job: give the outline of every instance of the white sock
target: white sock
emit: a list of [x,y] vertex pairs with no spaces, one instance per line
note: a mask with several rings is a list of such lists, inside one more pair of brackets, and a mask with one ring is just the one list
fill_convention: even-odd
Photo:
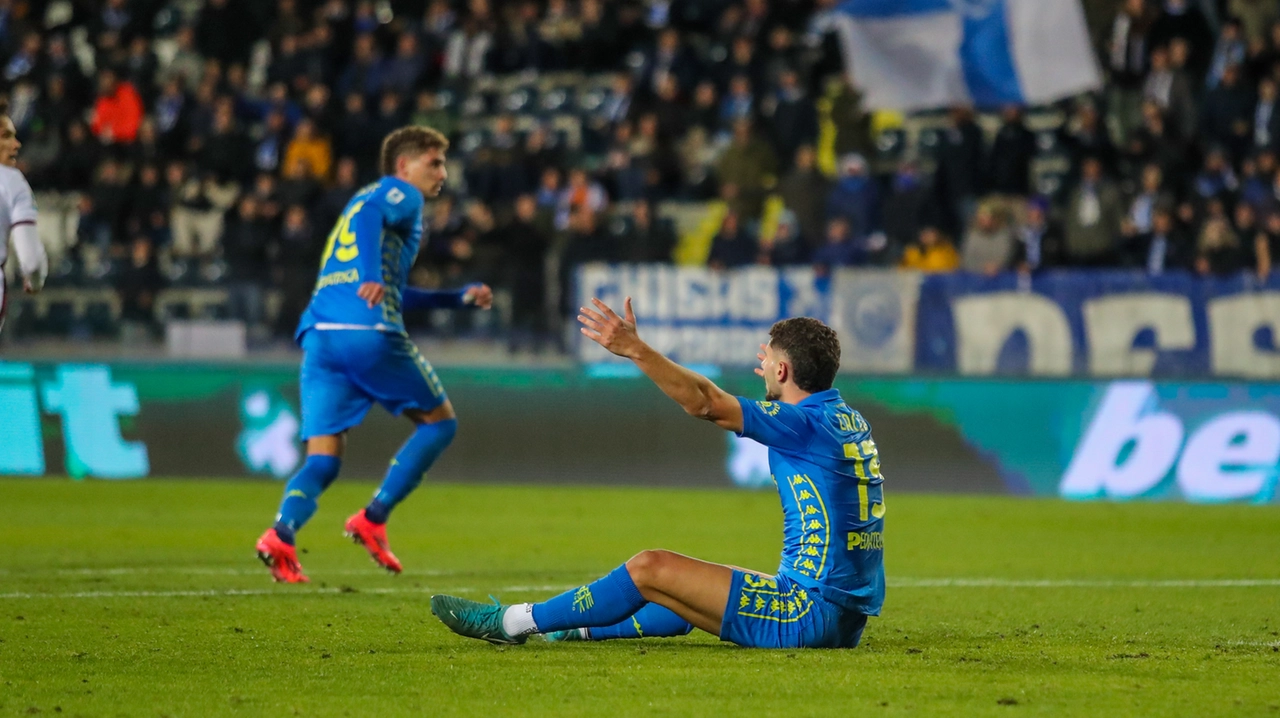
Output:
[[532,604],[528,603],[510,605],[505,611],[502,618],[502,629],[509,637],[515,637],[537,633],[538,629],[532,615]]

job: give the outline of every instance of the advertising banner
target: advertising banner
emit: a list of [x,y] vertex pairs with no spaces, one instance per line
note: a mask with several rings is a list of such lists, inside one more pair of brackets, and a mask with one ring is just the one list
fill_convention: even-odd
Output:
[[[589,265],[578,269],[578,305],[597,297],[618,308],[624,296],[632,296],[645,338],[680,363],[749,367],[772,322],[790,316],[813,316],[828,322],[840,333],[843,348],[842,371],[865,374],[907,374],[988,376],[1193,378],[1214,376],[1256,379],[1280,379],[1280,275],[1263,282],[1246,273],[1230,278],[1203,278],[1180,272],[1153,277],[1134,271],[1049,272],[1029,277],[1009,273],[992,277],[969,274],[928,275],[890,270],[840,270],[827,277],[807,267],[726,270],[652,265]],[[618,361],[593,343],[579,338],[578,357],[588,363]]]
[[1180,272],[1154,277],[1131,271],[1093,271],[1089,272],[1050,272],[1027,279],[1011,274],[988,277],[966,274],[938,275],[925,278],[920,290],[915,362],[917,371],[955,373],[964,375],[1021,374],[1040,376],[1151,377],[1229,376],[1255,378],[1280,378],[1280,352],[1275,338],[1280,334],[1280,277],[1274,275],[1265,283],[1246,273],[1230,278],[1203,278]]
[[[836,382],[846,400],[871,423],[889,490],[1000,493],[1091,499],[1275,502],[1280,460],[1280,383],[967,379],[840,378]],[[302,461],[296,367],[0,363],[0,476],[56,476],[116,480],[154,476],[211,479],[258,477],[282,480]],[[773,487],[764,447],[689,417],[642,376],[592,371],[440,368],[440,375],[460,417],[458,437],[426,480],[457,482]],[[343,468],[344,480],[377,481],[409,432],[409,424],[375,409],[351,435]],[[761,381],[745,369],[719,375],[715,381],[734,394],[760,399]]]

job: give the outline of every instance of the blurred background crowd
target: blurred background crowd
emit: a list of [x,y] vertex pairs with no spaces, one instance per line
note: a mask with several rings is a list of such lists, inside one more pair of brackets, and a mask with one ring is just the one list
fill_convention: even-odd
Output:
[[[111,336],[129,325],[147,331],[170,317],[210,315],[244,320],[255,342],[288,337],[310,294],[325,237],[351,193],[375,177],[381,137],[407,122],[434,125],[452,139],[448,190],[426,210],[428,234],[412,281],[427,287],[486,281],[501,293],[496,326],[468,326],[468,318],[417,317],[442,332],[497,331],[513,350],[553,348],[575,265],[591,261],[745,265],[871,266],[993,274],[1075,267],[1266,277],[1280,246],[1280,4],[1274,0],[1085,0],[1084,8],[1107,84],[1101,91],[1047,107],[953,108],[908,116],[866,110],[845,76],[827,0],[0,0],[0,82],[21,140],[20,166],[38,194],[41,234],[53,257],[52,297],[89,297],[66,311],[20,311],[16,332]],[[81,311],[105,296],[102,312]]]

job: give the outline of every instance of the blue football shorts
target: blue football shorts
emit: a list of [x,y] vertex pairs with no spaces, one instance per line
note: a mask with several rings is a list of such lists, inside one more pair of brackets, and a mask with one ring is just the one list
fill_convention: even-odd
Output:
[[432,366],[405,335],[373,330],[312,330],[305,332],[302,341],[304,356],[301,369],[302,438],[338,434],[359,424],[376,401],[394,416],[410,409],[429,411],[441,405],[447,398],[442,385]]
[[859,644],[868,617],[825,600],[820,594],[783,576],[766,576],[734,570],[729,597],[722,621],[720,639],[746,647],[775,648],[852,648]]

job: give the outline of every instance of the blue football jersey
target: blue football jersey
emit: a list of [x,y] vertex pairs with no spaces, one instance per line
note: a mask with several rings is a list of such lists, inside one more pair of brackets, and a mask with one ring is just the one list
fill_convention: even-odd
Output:
[[[409,273],[419,250],[423,233],[423,195],[417,188],[395,177],[387,176],[359,190],[348,203],[328,238],[322,257],[319,275],[311,300],[301,319],[296,335],[299,339],[310,328],[327,325],[374,328],[383,331],[404,333],[403,296]],[[383,283],[386,295],[382,303],[371,308],[356,294],[360,285],[370,281]]]
[[879,456],[867,422],[844,402],[836,388],[811,395],[796,405],[738,398],[743,410],[743,435],[768,447],[770,468],[780,496],[784,515],[784,538],[779,574],[813,590],[829,601],[867,615],[878,615],[884,600],[883,537],[884,500]]

